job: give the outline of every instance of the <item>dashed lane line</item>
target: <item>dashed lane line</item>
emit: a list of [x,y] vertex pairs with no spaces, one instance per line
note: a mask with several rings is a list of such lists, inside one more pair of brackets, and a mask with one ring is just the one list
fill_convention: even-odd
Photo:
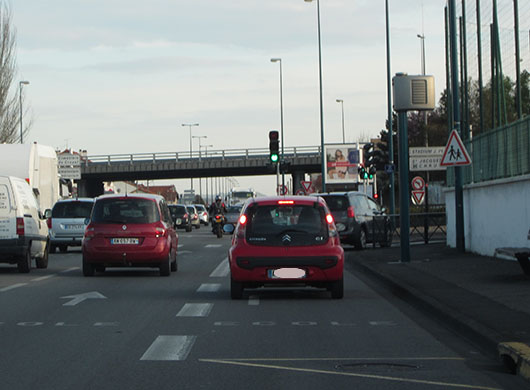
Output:
[[146,361],[182,361],[186,359],[196,339],[196,336],[177,336],[161,335],[156,338],[140,359]]
[[48,279],[53,277],[57,275],[54,274],[50,274],[52,275],[48,275],[36,278],[31,280],[31,281],[35,281],[36,282]]
[[18,283],[0,289],[0,292],[4,292],[21,287],[27,285],[27,283]]
[[221,262],[210,275],[210,277],[227,277],[230,271],[229,267],[228,258],[224,258]]
[[72,267],[65,270],[59,272],[61,273],[66,273],[78,270],[80,270],[80,267]]
[[186,303],[178,313],[177,313],[176,317],[207,317],[212,309],[213,305],[212,303]]
[[197,292],[216,292],[220,290],[221,288],[221,284],[213,283],[203,283],[197,290]]
[[218,248],[222,246],[221,244],[209,244],[205,245],[205,248]]
[[248,303],[249,306],[258,306],[260,304],[259,297],[257,296],[249,296]]

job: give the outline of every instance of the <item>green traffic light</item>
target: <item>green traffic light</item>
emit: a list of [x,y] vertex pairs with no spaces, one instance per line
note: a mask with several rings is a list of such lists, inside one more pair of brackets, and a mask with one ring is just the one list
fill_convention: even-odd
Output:
[[279,158],[278,154],[272,154],[271,153],[270,158],[272,162],[277,162]]

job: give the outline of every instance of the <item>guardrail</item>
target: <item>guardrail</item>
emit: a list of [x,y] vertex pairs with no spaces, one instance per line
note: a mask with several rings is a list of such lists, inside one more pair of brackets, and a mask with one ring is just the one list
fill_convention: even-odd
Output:
[[[170,160],[175,161],[194,159],[202,160],[205,159],[216,159],[241,158],[246,159],[267,156],[269,155],[269,149],[265,148],[248,148],[244,149],[237,149],[200,151],[168,152],[146,153],[122,154],[100,155],[95,155],[87,156],[83,163],[87,166],[94,163],[105,163],[109,164],[123,162],[128,162],[133,165],[136,162],[150,162],[155,163],[161,161],[166,161]],[[284,153],[285,157],[295,157],[299,155],[320,155],[320,146],[297,146],[295,147],[284,147]]]

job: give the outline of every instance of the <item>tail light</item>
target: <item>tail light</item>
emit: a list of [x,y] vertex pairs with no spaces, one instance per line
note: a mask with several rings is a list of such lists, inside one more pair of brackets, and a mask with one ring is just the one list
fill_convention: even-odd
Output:
[[165,236],[167,230],[161,227],[156,227],[155,230],[155,234],[156,238],[163,237],[161,236]]
[[355,216],[354,208],[353,206],[349,206],[347,210],[347,217],[350,218],[354,218]]
[[52,219],[51,217],[47,219],[47,225],[49,229],[52,229]]
[[337,231],[334,224],[334,219],[332,215],[331,214],[327,214],[325,218],[328,225],[329,235],[332,237],[336,237],[337,235]]
[[184,219],[188,218],[188,214],[186,212],[183,216]]
[[327,214],[326,216],[326,220],[328,224],[332,224],[334,221],[333,216],[331,214]]
[[89,226],[87,226],[85,230],[84,236],[84,240],[88,241],[88,240],[92,239],[95,235],[95,230],[93,227]]
[[244,238],[245,236],[246,228],[246,224],[248,220],[248,217],[244,214],[242,214],[239,218],[239,224],[238,224],[236,237],[239,238]]
[[25,232],[25,228],[24,219],[21,217],[17,217],[16,220],[16,234],[20,236],[23,236]]

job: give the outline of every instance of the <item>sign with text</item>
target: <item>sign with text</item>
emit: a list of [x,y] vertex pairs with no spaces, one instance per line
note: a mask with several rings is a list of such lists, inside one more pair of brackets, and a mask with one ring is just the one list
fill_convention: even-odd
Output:
[[81,171],[80,167],[65,167],[62,166],[58,167],[58,172],[62,179],[78,180],[81,179]]
[[445,167],[440,165],[445,147],[409,147],[409,167],[410,171],[426,171],[445,170]]
[[76,167],[80,166],[81,162],[80,161],[80,157],[78,154],[62,153],[64,154],[59,154],[57,155],[58,163],[59,166],[66,166],[70,167],[72,166]]

